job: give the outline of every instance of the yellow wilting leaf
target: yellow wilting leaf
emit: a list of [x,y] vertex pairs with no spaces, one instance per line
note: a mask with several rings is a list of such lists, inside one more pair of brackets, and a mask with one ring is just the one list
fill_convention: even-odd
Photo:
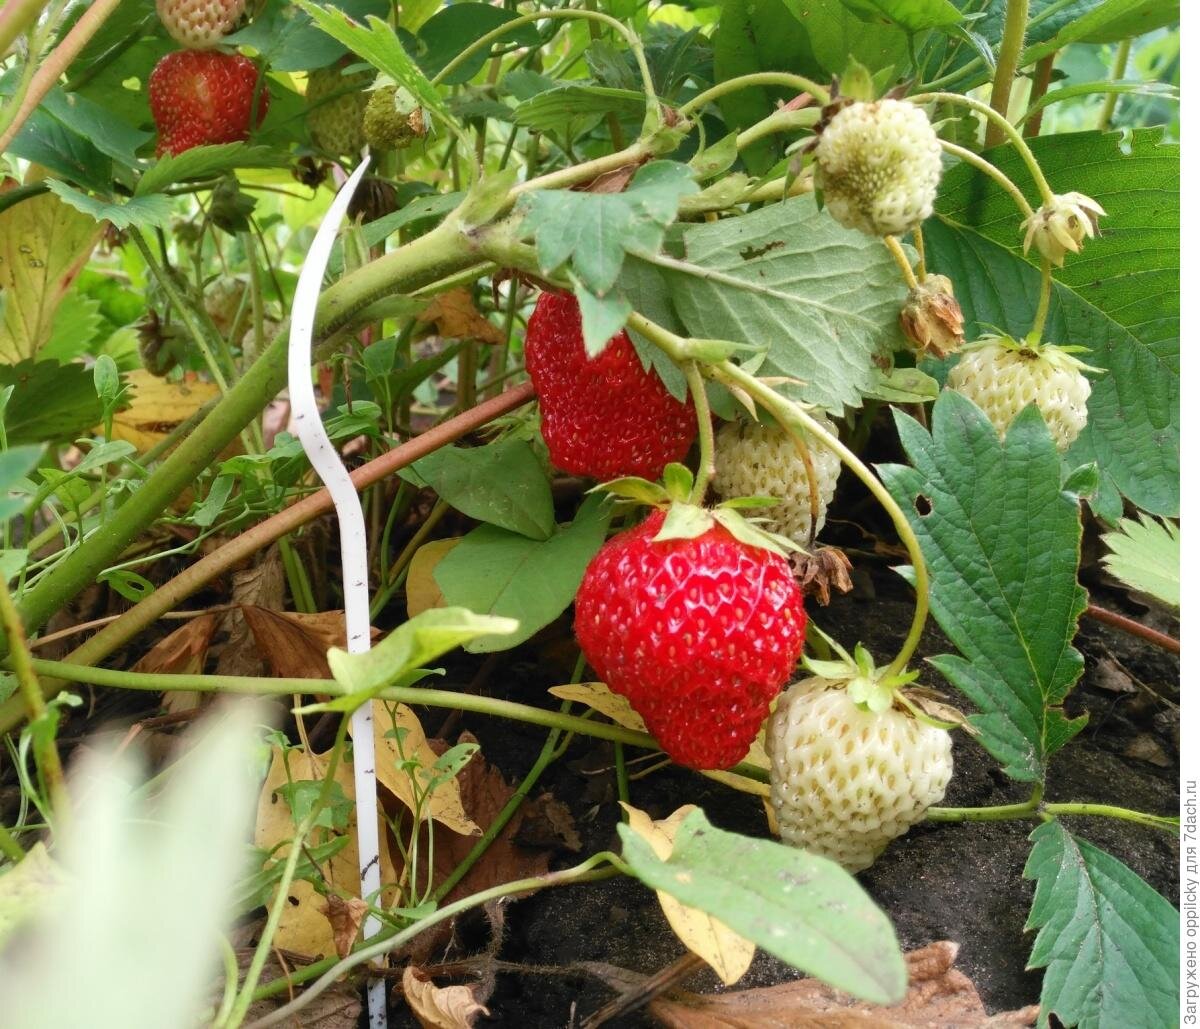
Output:
[[[632,708],[626,698],[612,693],[603,682],[589,682],[563,685],[551,688],[549,692],[560,699],[581,703],[603,714],[621,726],[635,731],[647,732],[644,721]],[[739,791],[764,797],[769,796],[769,785],[732,771],[707,770],[700,773],[705,776]],[[766,771],[770,767],[763,740],[764,728],[752,745],[745,761]]]
[[470,291],[465,288],[454,288],[438,295],[419,315],[420,321],[433,323],[441,336],[453,339],[473,339],[486,344],[497,345],[506,342],[503,332],[485,318],[476,305]]
[[142,453],[154,446],[169,432],[211,400],[220,395],[220,390],[215,384],[196,380],[175,382],[157,377],[142,369],[128,373],[125,384],[131,389],[132,398],[129,406],[114,416],[112,438],[129,441]]
[[57,309],[74,278],[86,262],[101,234],[103,226],[49,192],[21,202],[0,213],[0,290],[6,298],[0,330],[0,362],[12,364],[34,356],[50,338]]
[[[656,894],[674,932],[691,951],[708,963],[727,986],[736,983],[747,971],[755,953],[755,945],[732,931],[722,923],[704,912],[684,905],[669,895],[660,891]],[[629,828],[649,843],[658,858],[665,861],[670,857],[678,828],[688,814],[697,809],[695,805],[684,805],[665,820],[652,821],[646,813],[626,803],[621,804],[629,816]]]
[[405,997],[423,1029],[472,1029],[478,1015],[489,1015],[488,1009],[477,1000],[472,988],[465,985],[455,985],[439,987],[429,979],[420,978],[411,964],[404,971],[402,982]]
[[[285,767],[283,751],[274,747],[271,764],[260,793],[255,831],[255,846],[269,850],[295,838],[295,825],[287,800],[275,791],[290,781],[321,780],[328,769],[329,753],[310,754],[300,749],[289,750]],[[415,807],[411,785],[395,764],[402,758],[396,738],[385,736],[394,726],[388,708],[394,708],[396,727],[407,730],[403,742],[404,757],[416,757],[422,768],[430,769],[437,759],[414,713],[407,706],[374,702],[377,777],[380,786],[411,810]],[[313,956],[336,954],[337,944],[324,901],[308,881],[294,881],[288,895],[297,903],[286,904],[277,941],[280,947]],[[482,830],[464,811],[458,778],[439,784],[427,801],[425,813],[457,834],[479,836]],[[359,894],[359,863],[353,819],[346,831],[351,840],[323,867],[332,889],[351,898]],[[394,887],[404,874],[393,866],[388,847],[381,847],[382,906],[398,904],[400,894]],[[353,765],[344,759],[333,775],[348,800],[354,797]],[[381,842],[389,839],[390,831],[380,813],[379,830]]]
[[427,543],[420,547],[412,557],[405,585],[409,619],[430,608],[445,606],[445,601],[440,588],[434,578],[434,570],[440,561],[462,540],[460,536]]

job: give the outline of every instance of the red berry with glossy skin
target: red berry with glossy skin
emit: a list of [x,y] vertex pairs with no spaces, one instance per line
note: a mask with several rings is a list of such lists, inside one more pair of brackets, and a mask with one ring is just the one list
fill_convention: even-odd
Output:
[[666,464],[684,459],[697,433],[697,424],[693,404],[674,399],[653,369],[645,370],[626,332],[616,334],[597,357],[588,358],[583,344],[581,312],[573,295],[545,292],[540,296],[528,324],[525,344],[526,366],[539,399],[543,434],[553,465],[567,472],[604,480],[625,476],[638,476],[653,480],[660,477]]
[[[196,146],[243,141],[249,136],[259,70],[254,62],[243,56],[211,50],[187,50],[170,53],[161,59],[149,76],[149,105],[160,135],[156,153],[176,155]],[[257,97],[257,123],[261,125],[269,104],[269,94],[264,86]]]
[[657,510],[644,523],[611,539],[589,564],[576,599],[575,634],[590,664],[611,690],[626,697],[673,761],[697,769],[729,768],[745,757],[767,715],[769,705],[789,679],[802,649],[806,619],[801,595],[786,561],[776,554],[741,543],[718,524],[695,539],[654,540],[666,516]]

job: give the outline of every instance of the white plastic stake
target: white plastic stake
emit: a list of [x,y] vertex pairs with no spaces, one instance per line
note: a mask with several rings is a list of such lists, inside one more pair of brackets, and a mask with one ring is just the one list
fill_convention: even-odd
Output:
[[[370,648],[370,628],[366,526],[360,501],[349,474],[323,427],[312,382],[312,339],[319,296],[326,267],[342,220],[370,160],[366,157],[341,187],[323,219],[301,269],[292,310],[289,342],[288,381],[295,431],[312,466],[331,495],[339,526],[348,653],[362,653]],[[360,864],[360,888],[363,899],[378,894],[380,887],[380,850],[376,803],[375,745],[371,702],[364,704],[352,715],[352,730],[358,851]],[[370,1029],[386,1029],[386,982],[375,978],[368,985],[368,1013]],[[364,936],[368,938],[380,929],[379,920],[372,915],[365,920]]]

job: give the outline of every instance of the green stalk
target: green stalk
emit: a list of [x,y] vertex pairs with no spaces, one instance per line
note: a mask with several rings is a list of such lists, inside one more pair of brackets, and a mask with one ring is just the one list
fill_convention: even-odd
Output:
[[719,83],[699,94],[679,108],[678,112],[680,119],[686,119],[709,103],[725,95],[746,88],[761,86],[776,86],[793,88],[800,92],[807,92],[823,105],[828,104],[830,97],[826,88],[803,76],[782,72],[760,72],[739,76]]
[[699,464],[690,497],[690,503],[698,505],[703,503],[710,483],[716,472],[714,432],[707,394],[701,373],[697,362],[689,361],[684,368],[697,417],[699,441]]
[[[1007,0],[1003,35],[997,59],[991,94],[991,108],[1004,119],[1008,116],[1013,80],[1018,69],[1023,48],[1029,12],[1029,0]],[[985,146],[991,147],[1000,144],[1004,130],[994,121],[988,127],[985,137]]]
[[[1120,81],[1126,73],[1131,50],[1132,39],[1126,37],[1119,45],[1114,61],[1110,78],[1115,82]],[[1114,91],[1106,96],[1097,125],[1097,129],[1102,132],[1107,131],[1110,127],[1119,97],[1118,93]]]
[[[47,708],[33,666],[33,662],[19,613],[14,604],[6,582],[0,576],[0,625],[3,629],[11,659],[11,666],[17,680],[20,693],[28,710],[31,724],[47,717]],[[34,753],[40,773],[45,783],[58,825],[69,823],[71,814],[69,796],[66,789],[65,778],[55,739],[34,727]]]
[[[116,512],[89,537],[87,546],[74,549],[22,599],[21,614],[28,629],[39,629],[51,615],[91,583],[194,480],[286,384],[288,335],[284,329],[199,425]],[[414,289],[470,264],[475,259],[471,243],[458,230],[457,220],[451,215],[440,227],[349,275],[325,291],[317,322],[317,334],[323,338],[352,324],[357,313],[379,298]]]
[[1024,195],[1011,179],[998,169],[989,161],[970,150],[945,140],[939,140],[942,150],[982,171],[988,175],[1009,193],[1024,219],[1033,218],[1034,212]]
[[[331,968],[304,994],[265,1017],[250,1024],[247,1029],[263,1029],[286,1022],[345,975],[365,963],[393,951],[432,927],[465,911],[502,897],[549,887],[612,877],[625,871],[625,863],[613,853],[602,852],[571,868],[502,884],[464,898],[405,928],[353,952]],[[602,863],[614,865],[612,869],[596,869]]]
[[[218,675],[141,673],[100,668],[34,658],[30,664],[37,674],[67,681],[142,691],[228,693],[258,696],[287,696],[293,694],[344,696],[350,692],[335,680]],[[418,687],[392,687],[384,689],[376,695],[378,699],[495,716],[652,750],[662,749],[649,734],[562,713],[490,697]],[[765,770],[744,762],[730,771],[761,782],[767,781]]]
[[1043,257],[1041,261],[1041,274],[1039,302],[1031,328],[1025,339],[1029,345],[1035,347],[1040,344],[1048,314],[1052,292],[1053,283],[1051,262]]

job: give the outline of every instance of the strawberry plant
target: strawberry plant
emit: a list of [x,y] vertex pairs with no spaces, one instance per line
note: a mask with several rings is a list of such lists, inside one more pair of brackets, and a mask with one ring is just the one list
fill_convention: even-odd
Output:
[[[1163,1026],[1180,1024],[1179,821],[1180,480],[1178,4],[962,0],[724,0],[720,3],[319,0],[10,0],[0,11],[0,958],[6,1025],[419,1025],[788,1024]],[[62,981],[84,953],[77,993]]]

